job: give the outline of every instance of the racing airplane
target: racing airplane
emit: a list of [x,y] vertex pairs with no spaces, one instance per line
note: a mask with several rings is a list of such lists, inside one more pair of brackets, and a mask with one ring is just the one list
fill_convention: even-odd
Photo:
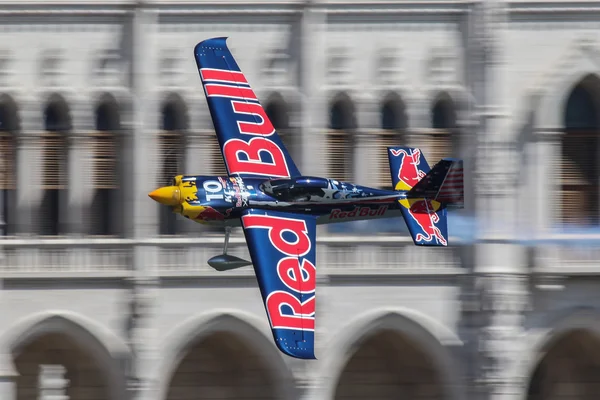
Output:
[[[224,228],[225,234],[223,253],[207,261],[218,272],[253,265],[275,344],[286,355],[302,359],[315,359],[316,273],[316,225],[383,218],[403,217],[415,245],[426,246],[448,246],[447,208],[463,208],[463,160],[443,159],[431,168],[418,147],[389,147],[387,151],[393,190],[378,189],[327,178],[302,175],[288,152],[252,88],[227,46],[227,37],[203,40],[194,47],[194,55],[228,176],[180,175],[174,177],[170,186],[161,187],[148,194],[152,199],[195,222]],[[232,227],[242,227],[248,246],[251,262],[226,253]]]

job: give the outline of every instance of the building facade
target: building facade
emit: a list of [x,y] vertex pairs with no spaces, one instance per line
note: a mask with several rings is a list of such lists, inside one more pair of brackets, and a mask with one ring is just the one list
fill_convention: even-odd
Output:
[[[0,0],[0,228],[0,400],[56,399],[88,400],[281,399],[596,399],[600,388],[600,265],[597,227],[600,214],[598,139],[600,96],[600,1],[360,1],[256,1]],[[220,174],[224,169],[192,53],[195,43],[213,36],[228,36],[231,49],[303,173],[383,187],[391,185],[385,147],[395,143],[421,147],[430,164],[447,155],[465,159],[466,208],[455,215],[448,249],[417,248],[398,228],[402,221],[334,226],[318,230],[317,362],[285,358],[275,349],[252,268],[222,273],[212,270],[205,261],[222,250],[223,233],[206,229],[161,210],[146,194],[179,173]],[[249,257],[243,236],[237,231],[229,244],[237,255]]]

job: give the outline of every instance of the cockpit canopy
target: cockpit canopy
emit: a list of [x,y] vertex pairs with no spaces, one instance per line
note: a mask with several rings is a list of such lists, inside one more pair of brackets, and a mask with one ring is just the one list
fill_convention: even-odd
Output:
[[284,201],[296,202],[301,201],[309,201],[312,196],[318,197],[322,197],[324,193],[322,190],[328,188],[328,180],[323,178],[303,177],[297,177],[299,178],[281,179],[276,179],[265,182],[260,185],[259,189],[265,193],[279,200]]

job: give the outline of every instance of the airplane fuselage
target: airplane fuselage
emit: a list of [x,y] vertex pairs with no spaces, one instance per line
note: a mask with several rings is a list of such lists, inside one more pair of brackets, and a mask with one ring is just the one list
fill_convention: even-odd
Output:
[[373,219],[397,217],[401,215],[400,206],[397,201],[406,197],[406,192],[371,188],[327,178],[303,176],[287,179],[243,178],[232,176],[180,175],[174,178],[172,187],[179,188],[179,205],[173,207],[174,211],[195,222],[213,226],[240,226],[240,217],[243,210],[248,208],[270,210],[276,210],[317,216],[317,224],[325,224]]

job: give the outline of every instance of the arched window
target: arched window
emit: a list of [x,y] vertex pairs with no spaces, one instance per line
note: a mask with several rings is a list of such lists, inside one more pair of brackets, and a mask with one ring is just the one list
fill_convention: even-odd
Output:
[[118,209],[118,200],[119,179],[118,162],[120,158],[117,153],[121,147],[118,142],[120,127],[120,118],[119,107],[113,96],[105,95],[100,99],[95,110],[96,130],[91,139],[93,144],[92,157],[93,183],[94,193],[90,213],[90,228],[92,235],[117,235],[119,231],[119,219],[116,213]]
[[340,94],[334,98],[330,106],[330,115],[329,128],[327,140],[328,177],[344,181],[351,181],[353,174],[354,146],[352,134],[356,126],[356,121],[354,105],[349,97],[345,94]]
[[562,140],[562,155],[560,207],[561,211],[562,223],[584,225],[598,223],[598,210],[599,206],[598,185],[599,168],[598,161],[598,118],[596,94],[600,86],[600,80],[594,76],[588,76],[578,83],[568,96],[564,117],[565,133]]
[[0,100],[0,235],[11,235],[15,233],[15,219],[16,211],[14,205],[17,178],[16,173],[17,152],[16,137],[19,129],[18,112],[17,107],[11,97],[1,95]]
[[[162,120],[162,130],[159,137],[160,149],[160,153],[162,157],[158,185],[163,186],[170,185],[174,176],[184,173],[185,163],[185,132],[187,129],[187,114],[185,105],[182,99],[176,95],[171,95],[163,104],[161,116]],[[172,235],[177,234],[177,216],[168,208],[162,205],[158,205],[160,214],[159,226],[160,234],[165,235]]]
[[407,118],[405,112],[405,106],[401,98],[397,94],[393,93],[387,95],[380,104],[380,121],[381,129],[378,133],[376,139],[376,154],[374,154],[374,159],[377,166],[376,174],[372,185],[381,188],[392,189],[391,176],[387,151],[387,147],[403,145],[403,137],[402,137],[407,125]]
[[66,199],[66,191],[68,187],[68,141],[67,134],[71,127],[71,120],[68,106],[63,98],[58,95],[52,95],[49,100],[44,110],[45,131],[42,139],[43,159],[43,176],[42,187],[44,195],[40,208],[39,226],[41,235],[57,235],[65,233],[66,221],[63,211],[67,208]]
[[431,113],[432,119],[431,123],[433,128],[429,138],[427,160],[431,167],[444,158],[456,156],[457,150],[456,139],[455,135],[456,129],[456,112],[454,103],[447,93],[442,93],[436,100],[433,105]]
[[296,160],[298,153],[298,148],[296,140],[297,139],[292,133],[290,129],[289,116],[289,111],[288,106],[282,96],[276,93],[270,96],[266,103],[265,110],[266,113],[289,153]]

